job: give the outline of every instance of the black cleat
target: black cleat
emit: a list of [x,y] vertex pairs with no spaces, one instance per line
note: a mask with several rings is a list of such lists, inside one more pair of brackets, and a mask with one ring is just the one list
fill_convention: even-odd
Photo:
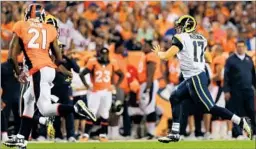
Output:
[[180,135],[178,134],[173,134],[171,133],[167,135],[168,136],[158,138],[158,141],[164,143],[174,142],[178,142],[180,139]]
[[155,136],[151,134],[148,133],[146,137],[147,140],[150,140],[155,139]]
[[16,149],[27,149],[27,147],[19,147]]
[[81,116],[89,118],[95,122],[97,121],[96,116],[93,114],[82,100],[81,100],[77,101],[77,102],[74,106],[76,110],[77,108],[76,113],[79,114]]
[[26,148],[27,144],[27,141],[23,138],[25,137],[21,135],[17,135],[15,136],[14,136],[8,140],[3,143],[5,146],[9,147],[13,147]]

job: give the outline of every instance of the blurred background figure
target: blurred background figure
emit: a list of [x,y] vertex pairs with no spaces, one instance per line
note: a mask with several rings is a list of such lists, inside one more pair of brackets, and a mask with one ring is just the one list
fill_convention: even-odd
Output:
[[[253,85],[255,89],[256,87],[256,81],[255,70],[252,59],[246,53],[247,49],[245,45],[245,41],[241,40],[239,40],[236,44],[236,50],[234,54],[230,55],[226,62],[225,69],[224,86],[225,98],[228,102],[227,104],[227,108],[236,113],[240,116],[246,116],[250,118],[252,122],[252,126],[254,130],[254,135],[255,133],[255,126],[254,103],[254,92],[252,87]],[[243,137],[243,133],[238,127],[234,126],[233,131],[233,136],[236,137]],[[229,126],[228,131],[231,131],[232,127],[232,123],[229,122]]]
[[[2,97],[1,95],[3,105],[6,105],[3,107],[3,116],[5,116],[5,119],[4,117],[3,122],[6,130],[6,132],[9,126],[9,122],[12,122],[12,124],[10,123],[13,127],[14,126],[13,132],[10,132],[9,135],[12,134],[17,134],[19,130],[20,122],[20,116],[19,112],[20,106],[20,83],[17,78],[14,74],[12,63],[10,61],[6,61],[8,62],[1,63],[1,79]],[[12,121],[8,121],[11,119],[9,119],[11,115],[13,116],[12,119],[13,117]]]

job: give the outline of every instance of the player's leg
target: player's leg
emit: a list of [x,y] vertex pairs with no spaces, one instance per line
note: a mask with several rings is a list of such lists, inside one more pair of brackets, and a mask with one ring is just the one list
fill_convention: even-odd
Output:
[[[116,98],[113,105],[113,101],[112,103],[110,112],[109,121],[109,130],[111,131],[108,131],[109,137],[109,139],[122,139],[122,138],[119,133],[119,125],[120,115],[122,115],[122,114],[119,110],[118,112],[116,108],[116,104],[119,100],[120,102],[120,104],[124,102],[125,98],[125,94],[124,90],[120,88],[116,88]],[[115,97],[112,97],[112,101],[114,98]]]
[[7,146],[13,147],[16,146],[22,147],[26,147],[29,136],[32,128],[33,122],[34,109],[35,101],[33,97],[31,95],[32,93],[33,83],[30,82],[29,85],[28,89],[25,92],[23,96],[24,106],[23,104],[24,109],[22,113],[21,119],[21,123],[19,131],[19,133],[15,136],[9,140],[4,143]]
[[253,134],[256,135],[256,128],[255,119],[255,115],[254,111],[255,107],[253,106],[255,106],[254,99],[255,95],[254,97],[254,92],[251,88],[251,90],[245,92],[244,99],[244,105],[243,109],[244,108],[246,112],[246,116],[247,116],[251,119]]
[[[74,133],[74,114],[72,113],[70,113],[64,116],[65,120],[65,125],[67,136],[67,140],[70,142],[74,142],[77,140],[73,137],[75,136]],[[62,92],[62,93],[58,91],[59,92],[58,95],[59,93],[59,98],[61,98],[61,103],[64,104],[68,105],[73,106],[73,105],[71,94],[72,91],[70,91],[71,88],[67,85],[66,84],[62,84],[60,88],[59,88]]]
[[[155,135],[156,119],[156,95],[159,88],[158,82],[156,79],[151,86],[150,91],[149,102],[147,106],[143,110],[146,115],[146,122],[147,134],[148,132],[147,136],[147,139],[153,139]],[[142,91],[146,90],[144,89],[146,88],[142,88]]]
[[35,97],[37,101],[37,106],[40,112],[43,116],[50,116],[57,115],[64,116],[72,112],[78,113],[79,114],[85,117],[88,117],[96,121],[95,117],[89,109],[88,109],[83,101],[78,101],[76,105],[75,106],[62,104],[52,104],[51,101],[51,89],[53,84],[52,83],[55,78],[56,73],[55,69],[48,67],[44,67],[39,71],[34,74],[33,75],[33,82]]
[[[232,90],[231,93],[231,99],[228,100],[226,106],[227,109],[231,111],[231,112],[236,114],[239,115],[241,114],[240,106],[241,104],[239,99],[243,98],[242,94],[240,93],[242,92]],[[228,134],[229,138],[236,137],[240,135],[242,135],[242,134],[241,130],[237,129],[238,126],[233,125],[233,122],[231,120],[227,120],[227,124]]]
[[129,105],[128,110],[127,110],[131,120],[132,126],[131,132],[131,136],[134,140],[135,139],[141,138],[140,131],[139,132],[141,122],[143,117],[143,113],[141,109],[140,109],[138,104],[137,101],[137,93],[136,93],[132,91],[129,94],[129,102],[128,100]]
[[[79,135],[79,124],[81,127],[81,132],[84,132],[85,130],[85,122],[86,122],[84,117],[82,117],[75,113],[74,116],[75,121],[74,123],[75,135],[77,139]],[[76,104],[78,100],[83,100],[85,104],[86,103],[87,103],[86,95],[82,95],[84,96],[76,96],[72,98],[74,98],[73,100],[73,104]],[[81,122],[81,126],[80,124]]]
[[185,80],[177,86],[177,87],[172,93],[170,97],[170,100],[172,107],[173,122],[171,131],[170,132],[166,137],[162,137],[157,140],[164,143],[168,143],[172,141],[175,142],[176,142],[180,140],[180,134],[179,136],[180,130],[180,123],[182,118],[183,112],[183,105],[184,99],[188,99],[189,97],[189,91],[187,87],[187,81]]
[[211,114],[215,115],[227,120],[230,120],[244,129],[248,134],[249,138],[253,137],[252,136],[252,131],[251,129],[249,120],[245,118],[242,118],[234,114],[228,110],[224,108],[218,106],[214,103],[210,93],[208,89],[208,85],[207,81],[208,81],[205,73],[204,72],[200,74],[191,78],[190,80],[192,84],[192,86],[190,86],[190,88],[193,93],[195,92],[196,93],[191,96],[195,99],[199,99],[199,100]]
[[99,136],[100,141],[104,142],[107,141],[108,141],[107,134],[108,136],[108,124],[109,114],[112,103],[112,93],[109,91],[102,91],[100,96],[101,96],[100,102],[99,113],[99,114],[101,118],[101,124],[100,122],[101,128]]
[[21,119],[20,120],[19,107],[19,99],[14,99],[17,100],[13,102],[12,105],[12,112],[14,117],[15,125],[15,134],[18,133],[19,128]]
[[[7,141],[8,139],[7,128],[8,130],[7,125],[7,121],[8,123],[7,118],[5,115],[5,113],[2,109],[1,111],[1,134],[0,138],[1,136],[1,141]],[[4,105],[1,105],[1,108],[4,108],[2,106]]]
[[[92,112],[95,115],[97,115],[99,109],[100,103],[100,96],[99,91],[95,91],[97,92],[91,92],[87,94],[87,99],[88,107]],[[93,126],[94,122],[91,120],[86,120],[85,128],[84,133],[81,137],[80,140],[82,142],[84,142],[88,141],[89,137],[89,134]]]

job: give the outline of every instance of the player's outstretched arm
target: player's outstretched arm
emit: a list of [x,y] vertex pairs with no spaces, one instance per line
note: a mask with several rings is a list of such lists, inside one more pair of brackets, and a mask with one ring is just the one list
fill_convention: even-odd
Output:
[[21,74],[21,72],[19,68],[18,63],[17,57],[21,52],[21,47],[19,43],[20,38],[14,33],[14,34],[9,47],[8,60],[9,61],[13,64],[14,69],[17,76]]
[[173,57],[179,52],[179,48],[175,45],[173,45],[166,51],[162,51],[161,47],[159,46],[161,45],[156,45],[155,47],[154,45],[152,51],[157,54],[158,57],[163,60],[168,60],[168,59]]

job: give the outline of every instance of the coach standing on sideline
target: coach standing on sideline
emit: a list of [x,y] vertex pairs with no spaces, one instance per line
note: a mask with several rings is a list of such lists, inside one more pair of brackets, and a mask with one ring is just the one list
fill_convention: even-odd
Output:
[[[254,93],[252,87],[253,85],[256,90],[256,77],[255,70],[252,59],[245,53],[246,51],[245,42],[241,40],[237,42],[236,47],[236,52],[229,57],[226,62],[225,68],[224,81],[224,86],[225,98],[228,102],[227,107],[230,111],[235,113],[240,116],[246,116],[250,118],[251,120],[253,129],[255,134],[255,128],[254,105]],[[236,137],[240,135],[242,135],[242,131],[234,125],[234,136]]]
[[9,117],[11,113],[12,112],[14,116],[14,133],[17,134],[19,130],[20,122],[19,107],[20,89],[20,83],[16,77],[15,77],[12,67],[13,69],[12,62],[11,64],[8,60],[7,62],[1,63],[1,86],[3,90],[2,97],[3,102],[7,105],[6,106],[3,111],[4,112],[6,117],[5,118],[6,121],[5,124],[7,127],[8,128]]

